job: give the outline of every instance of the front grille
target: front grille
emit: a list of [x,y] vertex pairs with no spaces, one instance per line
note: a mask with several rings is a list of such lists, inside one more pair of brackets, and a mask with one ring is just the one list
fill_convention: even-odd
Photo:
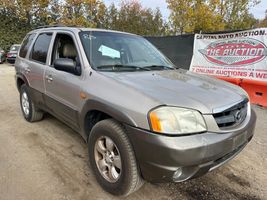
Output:
[[240,124],[244,121],[247,115],[247,109],[248,101],[246,98],[245,100],[219,113],[213,114],[213,116],[215,119],[219,128],[227,128],[239,125]]

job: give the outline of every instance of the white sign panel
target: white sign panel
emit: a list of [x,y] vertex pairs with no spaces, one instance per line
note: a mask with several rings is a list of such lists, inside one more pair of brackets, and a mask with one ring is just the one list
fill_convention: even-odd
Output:
[[191,71],[198,73],[216,76],[223,76],[263,81],[267,81],[267,28],[259,28],[261,29],[256,29],[238,32],[219,34],[195,34],[193,55],[190,68]]

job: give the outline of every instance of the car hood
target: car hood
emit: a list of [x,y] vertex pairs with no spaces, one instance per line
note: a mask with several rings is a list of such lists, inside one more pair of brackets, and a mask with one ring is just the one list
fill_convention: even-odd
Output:
[[188,71],[180,69],[176,70],[153,71],[143,72],[128,72],[104,73],[111,78],[116,80],[132,89],[142,93],[156,101],[161,105],[165,105],[176,106],[195,109],[198,110],[204,114],[214,113],[214,111],[221,108],[225,108],[241,101],[247,97],[247,94],[239,87],[221,80],[198,74]]
[[17,54],[18,51],[11,51],[7,52],[10,54]]

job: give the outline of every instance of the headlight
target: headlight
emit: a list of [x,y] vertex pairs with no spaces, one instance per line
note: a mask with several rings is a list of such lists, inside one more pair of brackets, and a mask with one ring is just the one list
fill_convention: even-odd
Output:
[[195,110],[188,109],[175,107],[163,107],[165,106],[157,108],[149,113],[149,117],[152,130],[155,132],[170,134],[183,134],[196,133],[203,132],[207,130],[205,122],[200,112],[199,112]]

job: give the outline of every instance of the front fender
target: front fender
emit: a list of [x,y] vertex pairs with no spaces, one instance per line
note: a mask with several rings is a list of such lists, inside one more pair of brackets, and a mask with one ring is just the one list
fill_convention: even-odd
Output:
[[126,113],[116,108],[112,105],[107,104],[106,102],[101,102],[103,101],[92,99],[90,99],[86,101],[80,114],[80,118],[79,119],[82,131],[81,135],[82,133],[83,138],[87,139],[87,137],[89,133],[86,133],[85,118],[88,112],[93,111],[99,111],[104,113],[110,116],[114,119],[121,123],[129,125],[135,127],[137,127],[137,125],[133,118]]

